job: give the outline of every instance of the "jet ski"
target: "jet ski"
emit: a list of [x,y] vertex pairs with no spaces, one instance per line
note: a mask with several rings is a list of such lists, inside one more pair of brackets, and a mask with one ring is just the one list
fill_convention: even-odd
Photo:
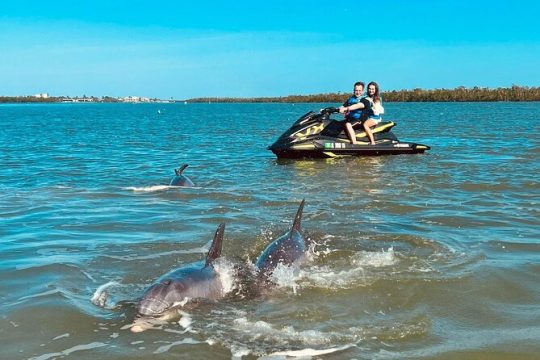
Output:
[[370,156],[404,154],[419,154],[431,149],[426,145],[400,141],[390,130],[397,124],[391,121],[383,121],[372,128],[375,144],[371,145],[363,128],[357,129],[355,126],[356,137],[359,144],[353,145],[348,138],[341,120],[332,119],[330,115],[340,111],[334,107],[329,107],[320,110],[318,113],[311,111],[303,115],[268,148],[279,158],[330,158],[346,156]]

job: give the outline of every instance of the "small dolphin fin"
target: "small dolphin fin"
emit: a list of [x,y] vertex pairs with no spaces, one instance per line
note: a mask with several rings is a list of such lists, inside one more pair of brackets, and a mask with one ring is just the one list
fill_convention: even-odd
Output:
[[175,172],[176,176],[180,176],[185,169],[186,168],[190,165],[189,164],[186,164],[182,165],[179,169],[175,169]]
[[205,267],[212,263],[214,260],[220,257],[222,248],[222,242],[224,234],[225,224],[226,223],[221,223],[218,227],[216,232],[211,246],[206,259]]
[[303,199],[300,205],[294,220],[291,231],[294,230],[298,231],[299,233],[301,230],[301,220],[303,212],[305,201],[305,199]]

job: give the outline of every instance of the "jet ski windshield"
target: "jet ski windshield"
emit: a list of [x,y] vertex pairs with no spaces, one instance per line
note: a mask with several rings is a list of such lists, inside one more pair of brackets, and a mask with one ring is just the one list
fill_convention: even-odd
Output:
[[298,119],[295,122],[292,127],[296,127],[301,125],[305,125],[313,121],[317,121],[322,117],[329,118],[330,114],[339,112],[338,108],[332,107],[327,107],[329,108],[324,108],[319,111],[319,113],[313,112],[315,111],[310,111],[303,115]]

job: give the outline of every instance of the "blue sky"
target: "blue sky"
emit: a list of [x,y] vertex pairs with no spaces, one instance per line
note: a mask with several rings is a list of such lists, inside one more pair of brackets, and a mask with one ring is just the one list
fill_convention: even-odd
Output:
[[0,13],[0,95],[23,95],[47,92],[52,95],[139,96],[182,99],[205,96],[251,97],[338,92],[350,92],[353,83],[358,80],[379,82],[383,90],[422,88],[487,87],[540,86],[540,5],[535,1],[450,1],[426,0],[370,2],[362,1],[211,1],[94,1],[89,2],[63,1],[24,1],[3,3]]

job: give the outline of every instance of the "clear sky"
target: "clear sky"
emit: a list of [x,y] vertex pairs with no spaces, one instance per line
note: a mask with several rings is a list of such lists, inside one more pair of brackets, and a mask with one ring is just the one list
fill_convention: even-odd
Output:
[[382,90],[424,88],[485,87],[540,86],[540,1],[409,0],[363,1],[324,0],[212,1],[133,0],[129,1],[42,1],[4,1],[0,9],[0,95],[27,95],[46,92],[51,95],[140,96],[181,99],[206,96],[249,97],[338,92],[350,92],[354,81],[378,81]]

